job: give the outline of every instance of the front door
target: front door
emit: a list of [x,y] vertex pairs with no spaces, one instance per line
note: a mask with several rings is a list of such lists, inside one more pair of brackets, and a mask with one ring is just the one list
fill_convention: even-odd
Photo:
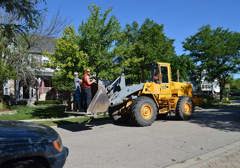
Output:
[[167,98],[171,97],[171,88],[170,84],[171,80],[170,71],[170,65],[168,64],[159,64],[160,81],[160,97],[163,98]]

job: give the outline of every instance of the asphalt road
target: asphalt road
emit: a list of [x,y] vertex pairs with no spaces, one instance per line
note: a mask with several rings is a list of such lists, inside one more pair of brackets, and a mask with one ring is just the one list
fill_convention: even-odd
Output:
[[59,126],[56,130],[61,134],[64,144],[70,149],[70,153],[64,168],[149,168],[154,168],[165,167],[176,164],[203,154],[210,152],[227,145],[240,141],[240,109],[235,106],[222,109],[207,109],[197,110],[190,121],[178,121],[173,118],[169,118],[168,120],[157,120],[151,127],[133,127],[125,125],[113,125],[109,119],[99,119],[89,123],[64,126]]

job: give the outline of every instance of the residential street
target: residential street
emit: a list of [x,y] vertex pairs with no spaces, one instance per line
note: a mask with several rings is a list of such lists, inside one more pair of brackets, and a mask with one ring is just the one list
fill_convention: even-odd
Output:
[[[183,167],[185,166],[192,167],[190,163],[194,160],[193,164],[197,164],[202,163],[197,167],[218,167],[220,158],[222,167],[229,167],[240,166],[240,162],[235,162],[238,158],[232,156],[240,156],[240,147],[238,141],[240,141],[240,110],[238,102],[234,106],[216,109],[199,109],[194,113],[193,118],[189,121],[177,121],[173,119],[163,120],[157,120],[151,127],[135,127],[112,124],[110,120],[106,119],[99,119],[87,124],[81,124],[71,125],[55,129],[61,134],[64,144],[69,148],[70,153],[66,163],[65,168],[75,168],[79,167],[86,168],[154,168],[173,166]],[[226,163],[235,163],[230,166]],[[208,158],[212,158],[212,160],[207,160]]]

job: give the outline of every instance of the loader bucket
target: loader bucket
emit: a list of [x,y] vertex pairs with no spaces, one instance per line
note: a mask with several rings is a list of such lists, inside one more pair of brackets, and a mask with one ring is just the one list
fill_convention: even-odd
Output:
[[98,88],[96,93],[93,98],[87,110],[87,113],[90,114],[94,114],[107,112],[109,107],[110,103],[107,93],[106,89],[105,88],[102,84],[98,84]]

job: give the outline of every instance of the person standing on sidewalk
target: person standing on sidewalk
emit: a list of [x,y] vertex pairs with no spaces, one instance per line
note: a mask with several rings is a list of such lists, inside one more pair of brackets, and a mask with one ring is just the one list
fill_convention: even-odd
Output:
[[86,69],[85,71],[84,69],[84,73],[82,79],[82,88],[83,102],[84,110],[87,111],[87,109],[90,103],[91,103],[92,96],[91,85],[96,81],[94,80],[90,80],[90,69]]
[[81,109],[81,100],[82,102],[81,97],[81,90],[80,86],[82,82],[82,81],[83,80],[79,79],[78,74],[78,72],[74,72],[74,82],[75,86],[74,97],[74,111],[80,111]]

